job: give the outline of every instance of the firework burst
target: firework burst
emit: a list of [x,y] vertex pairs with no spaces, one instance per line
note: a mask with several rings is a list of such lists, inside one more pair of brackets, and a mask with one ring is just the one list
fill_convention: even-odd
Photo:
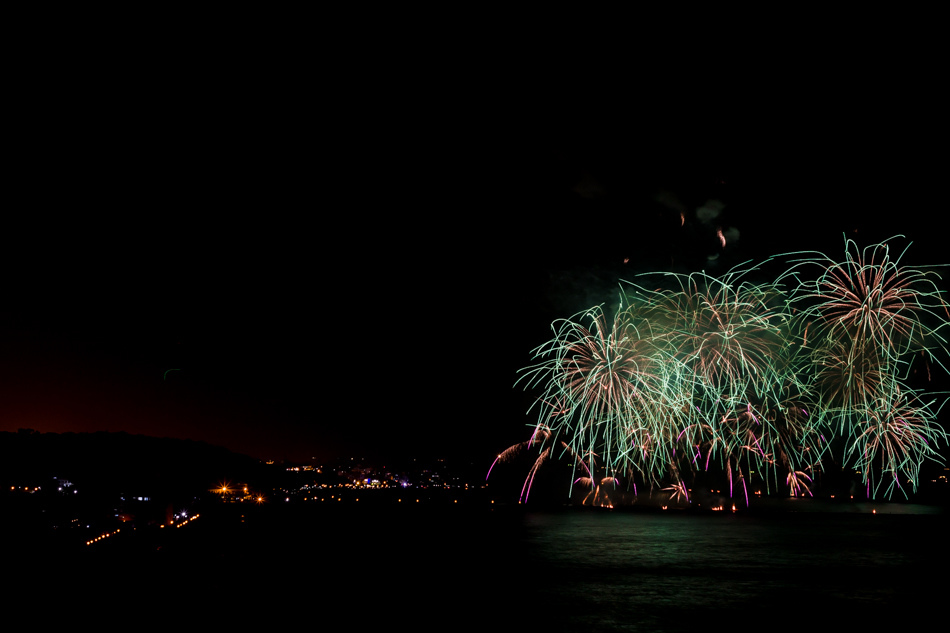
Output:
[[905,495],[908,495],[899,482],[902,475],[914,490],[919,480],[920,467],[926,459],[937,460],[939,456],[934,448],[947,440],[947,433],[934,423],[936,416],[928,404],[920,402],[915,394],[902,393],[896,384],[892,393],[882,396],[868,408],[854,413],[854,420],[847,456],[862,474],[869,496],[876,495],[881,485],[886,481],[888,485],[885,494],[890,496],[896,487]]
[[844,463],[862,472],[870,496],[887,480],[886,495],[901,487],[901,478],[915,490],[922,462],[941,459],[935,448],[948,439],[925,395],[907,386],[912,362],[919,357],[941,368],[947,349],[941,331],[950,324],[950,312],[932,271],[903,266],[885,242],[860,251],[847,239],[843,263],[819,254],[791,254],[791,266],[772,283],[757,285],[747,280],[757,268],[734,269],[718,279],[703,274],[651,276],[622,286],[620,305],[611,319],[599,306],[552,324],[553,339],[534,350],[537,363],[524,371],[519,383],[544,390],[537,402],[538,423],[528,445],[542,448],[525,484],[524,498],[539,467],[557,445],[582,471],[574,482],[588,487],[597,499],[593,454],[608,472],[625,472],[627,481],[664,485],[674,499],[688,501],[686,480],[712,468],[724,471],[732,495],[738,482],[748,503],[747,481],[752,475],[793,495],[812,494],[822,462],[837,441]]

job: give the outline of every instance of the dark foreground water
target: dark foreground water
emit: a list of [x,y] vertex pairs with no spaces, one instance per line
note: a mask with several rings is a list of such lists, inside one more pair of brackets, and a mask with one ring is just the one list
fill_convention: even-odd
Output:
[[67,615],[74,624],[107,616],[127,627],[158,621],[169,626],[305,627],[355,631],[390,630],[408,625],[417,630],[448,631],[477,629],[559,631],[680,631],[710,629],[809,630],[910,627],[945,631],[950,596],[948,590],[947,515],[906,514],[755,514],[582,511],[532,512],[523,508],[383,507],[219,508],[179,531],[124,539],[74,552],[20,553],[8,575],[19,582],[8,604],[58,603],[58,609],[38,612],[46,617]]

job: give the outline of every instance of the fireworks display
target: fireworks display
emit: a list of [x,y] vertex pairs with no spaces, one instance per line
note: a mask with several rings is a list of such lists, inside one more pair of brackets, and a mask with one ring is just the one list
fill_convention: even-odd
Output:
[[946,343],[942,335],[950,317],[935,271],[903,266],[887,241],[861,250],[848,239],[843,263],[818,253],[796,253],[770,259],[769,267],[780,264],[784,271],[768,284],[752,282],[765,274],[756,267],[740,267],[716,279],[703,273],[643,275],[620,286],[619,305],[609,312],[599,305],[552,324],[553,338],[534,351],[535,364],[523,370],[519,385],[542,391],[532,409],[538,416],[531,439],[501,454],[498,462],[526,449],[539,451],[521,494],[525,498],[539,466],[549,458],[569,454],[577,471],[574,483],[591,489],[588,499],[597,499],[608,486],[644,484],[670,492],[670,499],[689,502],[688,485],[701,473],[721,473],[731,496],[741,495],[747,501],[753,480],[768,492],[786,491],[793,496],[811,495],[824,468],[848,468],[858,473],[869,497],[916,490],[923,461],[940,459],[937,449],[948,437],[937,421],[939,394],[924,392],[934,367],[945,371]]

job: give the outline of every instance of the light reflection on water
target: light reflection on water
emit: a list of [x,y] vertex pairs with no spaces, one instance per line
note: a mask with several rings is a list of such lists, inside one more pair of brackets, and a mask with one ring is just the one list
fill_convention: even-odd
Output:
[[947,522],[943,517],[850,515],[781,515],[757,517],[738,515],[587,513],[527,514],[525,543],[536,578],[537,598],[559,614],[550,621],[565,630],[686,630],[718,620],[768,621],[775,628],[826,625],[880,624],[899,621],[904,609],[914,609],[918,616],[936,608],[939,590],[932,573],[946,567],[948,556],[943,541]]
[[[108,592],[117,603],[138,605],[142,596],[159,605],[200,597],[207,617],[231,619],[246,629],[251,617],[272,624],[275,614],[306,612],[315,624],[326,623],[331,614],[344,614],[352,630],[393,630],[404,624],[417,631],[643,631],[654,632],[760,628],[764,632],[895,627],[923,624],[946,603],[945,579],[950,553],[945,543],[949,518],[938,515],[665,513],[584,510],[541,512],[512,508],[451,511],[445,508],[287,509],[272,507],[247,514],[208,516],[158,550],[117,550],[112,557],[83,556],[82,567],[112,580]],[[268,607],[252,614],[245,609],[219,610],[218,595],[250,600]],[[133,569],[136,582],[113,572]],[[88,584],[89,592],[103,595],[101,586]]]

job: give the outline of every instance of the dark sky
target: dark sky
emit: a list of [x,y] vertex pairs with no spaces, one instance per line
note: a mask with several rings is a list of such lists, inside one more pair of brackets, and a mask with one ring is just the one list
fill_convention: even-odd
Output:
[[[898,74],[878,70],[846,88],[823,82],[774,108],[768,96],[782,93],[780,80],[762,88],[754,105],[723,86],[712,109],[703,70],[693,84],[640,78],[637,97],[618,102],[602,80],[624,78],[594,65],[553,61],[538,74],[515,65],[493,73],[472,60],[453,64],[414,54],[342,65],[294,51],[294,40],[262,50],[212,45],[195,36],[174,51],[133,42],[108,46],[85,41],[72,53],[35,54],[21,69],[10,153],[15,157],[0,246],[4,290],[0,305],[0,430],[82,431],[109,430],[200,439],[260,457],[288,458],[454,454],[480,458],[523,438],[527,398],[512,386],[531,349],[547,339],[550,321],[609,299],[618,279],[653,270],[722,272],[728,265],[798,248],[841,252],[844,232],[866,244],[903,232],[916,242],[911,253],[928,263],[946,263],[942,219],[946,214],[946,128],[926,87],[903,88],[902,98],[864,100],[885,86],[902,87]],[[715,227],[724,227],[730,244],[716,259]]]

